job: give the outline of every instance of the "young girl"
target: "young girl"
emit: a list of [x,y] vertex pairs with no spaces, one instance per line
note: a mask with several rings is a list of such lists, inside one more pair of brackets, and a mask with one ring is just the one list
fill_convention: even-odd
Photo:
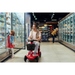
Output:
[[13,48],[16,46],[14,44],[13,46],[15,32],[12,30],[11,29],[10,34],[8,31],[7,42],[7,48],[10,48],[12,52],[12,57],[11,55],[12,59],[14,56],[14,52]]

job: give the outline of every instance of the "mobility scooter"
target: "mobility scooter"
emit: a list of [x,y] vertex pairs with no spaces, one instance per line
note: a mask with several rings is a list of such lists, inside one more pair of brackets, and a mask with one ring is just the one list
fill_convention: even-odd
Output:
[[[32,43],[37,40],[27,40],[30,41],[30,44],[27,44],[27,50],[29,51],[27,56],[26,54],[24,58],[25,63],[27,59],[30,60],[36,60],[37,63],[39,59],[39,57],[41,57],[40,47],[39,45],[38,52],[36,52],[35,56],[33,51],[35,48],[35,44]],[[40,40],[39,42],[41,42]]]

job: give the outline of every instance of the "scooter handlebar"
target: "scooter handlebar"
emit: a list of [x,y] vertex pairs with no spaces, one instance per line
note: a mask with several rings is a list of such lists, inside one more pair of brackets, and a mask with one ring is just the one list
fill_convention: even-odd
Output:
[[[38,40],[31,40],[33,39],[30,40],[28,39],[29,42],[37,41]],[[41,41],[42,40],[39,41],[40,43]]]
[[29,40],[27,41],[33,42],[34,41],[38,41],[36,40]]

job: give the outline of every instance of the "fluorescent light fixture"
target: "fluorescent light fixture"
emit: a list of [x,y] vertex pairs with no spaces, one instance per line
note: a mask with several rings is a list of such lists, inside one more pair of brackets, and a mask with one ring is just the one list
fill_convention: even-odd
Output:
[[45,28],[47,25],[48,24],[44,24]]
[[36,16],[33,17],[36,18]]
[[53,25],[49,25],[47,26],[51,26]]
[[34,19],[37,20],[37,18]]
[[42,28],[44,28],[43,26]]
[[34,12],[33,15],[34,17]]
[[53,13],[53,15],[54,15],[54,14]]
[[41,28],[43,27],[38,27]]
[[51,17],[51,20],[53,18],[55,14],[53,13]]

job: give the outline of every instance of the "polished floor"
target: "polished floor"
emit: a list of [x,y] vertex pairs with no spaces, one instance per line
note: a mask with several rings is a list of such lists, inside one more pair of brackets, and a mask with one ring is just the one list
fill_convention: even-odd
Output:
[[[42,55],[40,59],[39,57],[39,62],[75,62],[75,53],[71,50],[63,45],[57,42],[54,43],[54,44],[51,42],[49,42],[45,43],[47,42],[43,42],[39,45],[41,45],[41,49]],[[27,63],[25,62],[24,61],[24,56],[29,52],[26,50],[21,50],[17,53],[16,53],[14,58],[12,58],[14,59],[10,58],[4,62],[6,63],[10,62],[8,63],[12,62],[11,63],[15,62],[20,63],[18,62]],[[29,63],[31,63],[30,61]]]
[[[59,36],[55,37],[55,42],[58,42],[58,37]],[[52,36],[51,38],[48,39],[51,43],[53,40]]]

